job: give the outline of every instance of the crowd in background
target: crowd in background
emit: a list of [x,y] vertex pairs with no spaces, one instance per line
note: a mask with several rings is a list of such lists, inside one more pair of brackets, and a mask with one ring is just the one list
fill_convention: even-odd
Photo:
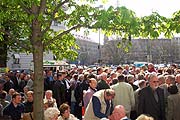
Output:
[[[44,97],[43,101],[44,107],[44,114],[45,120],[95,120],[145,120],[147,119],[152,120],[180,120],[180,92],[180,71],[175,63],[168,67],[155,68],[151,62],[146,66],[138,67],[131,65],[117,66],[116,68],[106,67],[88,68],[84,68],[80,66],[69,69],[56,72],[48,69],[44,69]],[[23,119],[26,120],[33,120],[33,90],[34,72],[28,73],[24,71],[11,71],[0,75],[0,108],[1,116],[8,119],[17,120]]]

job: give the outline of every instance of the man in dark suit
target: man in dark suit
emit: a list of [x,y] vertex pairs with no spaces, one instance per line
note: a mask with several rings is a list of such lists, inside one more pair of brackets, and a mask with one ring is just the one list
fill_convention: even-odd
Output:
[[101,79],[98,81],[97,88],[98,91],[104,89],[109,89],[111,87],[106,83],[107,79],[107,73],[104,72],[100,74]]
[[64,77],[62,73],[58,73],[57,75],[57,79],[59,80],[55,81],[55,82],[53,86],[53,96],[56,100],[57,104],[58,109],[62,103],[65,103],[65,93],[66,89],[64,84],[63,81]]
[[149,74],[148,78],[149,86],[148,86],[144,88],[139,92],[139,96],[138,111],[139,115],[142,114],[148,114],[152,116],[155,120],[165,120],[165,107],[164,94],[163,89],[159,88],[159,83],[158,78],[156,73],[153,73]]
[[65,86],[65,91],[66,89],[65,94],[65,101],[69,104],[67,105],[71,106],[71,94],[72,94],[71,90],[72,88],[70,84],[70,79],[67,78],[71,76],[67,75],[67,73],[66,72],[62,72],[62,73],[65,77],[63,80],[63,82]]
[[20,93],[15,92],[12,96],[12,100],[11,103],[6,106],[3,110],[3,116],[10,116],[11,118],[11,120],[18,120],[22,119],[22,113],[24,113],[24,106],[21,102],[21,97]]
[[54,82],[52,72],[51,70],[47,70],[45,71],[46,73],[44,80],[44,91],[51,90],[53,89],[53,84]]

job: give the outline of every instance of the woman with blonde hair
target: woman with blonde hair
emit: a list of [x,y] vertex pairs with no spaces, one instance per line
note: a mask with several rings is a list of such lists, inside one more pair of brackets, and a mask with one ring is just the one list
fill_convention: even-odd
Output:
[[154,120],[154,118],[150,116],[143,114],[142,114],[135,120]]
[[59,117],[60,112],[57,108],[53,107],[51,107],[47,108],[44,112],[44,119],[47,120],[58,120],[58,115]]

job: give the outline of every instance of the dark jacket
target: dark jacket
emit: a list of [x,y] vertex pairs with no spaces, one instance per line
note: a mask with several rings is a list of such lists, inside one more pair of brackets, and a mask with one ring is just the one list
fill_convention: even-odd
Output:
[[12,102],[10,104],[5,107],[3,111],[3,115],[11,116],[11,119],[14,120],[20,120],[21,118],[21,113],[24,113],[24,105],[22,104],[18,104],[17,107],[14,106]]
[[148,86],[146,87],[139,92],[139,96],[138,100],[139,98],[138,108],[138,112],[139,116],[141,114],[148,114],[152,116],[155,120],[165,120],[165,106],[164,95],[164,91],[160,88],[158,88],[156,89],[158,97],[158,102],[156,101],[154,96],[153,91],[150,86]]
[[78,80],[75,87],[74,92],[74,96],[76,101],[75,106],[75,111],[76,109],[75,116],[79,119],[83,118],[82,117],[82,107],[83,97],[82,84],[80,83],[83,83]]
[[4,85],[3,90],[4,90],[8,93],[11,88],[14,88],[14,84],[10,79],[8,82],[7,80],[5,84]]
[[53,88],[53,96],[56,100],[57,104],[58,109],[62,103],[65,103],[65,90],[66,92],[65,86],[63,82],[63,81],[58,80],[54,83]]
[[44,91],[51,90],[53,89],[54,80],[53,80],[52,76],[48,77],[48,75],[45,79],[44,77]]
[[[63,79],[63,82],[65,86],[65,101],[69,103],[67,104],[71,106],[71,93],[72,95],[71,88],[72,90],[70,83],[70,81],[66,79]],[[69,85],[69,89],[68,87]],[[68,85],[67,86],[67,84],[68,84]]]
[[28,101],[23,103],[25,108],[25,113],[32,112],[33,112],[33,102],[30,102]]
[[97,89],[98,91],[104,89],[109,89],[110,87],[106,82],[105,80],[100,80],[97,85]]

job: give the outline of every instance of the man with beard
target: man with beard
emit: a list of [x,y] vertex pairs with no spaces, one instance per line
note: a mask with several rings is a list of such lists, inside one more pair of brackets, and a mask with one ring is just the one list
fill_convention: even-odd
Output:
[[165,120],[165,108],[164,93],[163,89],[159,88],[159,83],[158,79],[157,74],[153,72],[154,73],[149,74],[148,78],[149,86],[146,87],[142,89],[139,93],[139,98],[138,111],[139,115],[142,114],[148,114],[152,116],[155,120]]

